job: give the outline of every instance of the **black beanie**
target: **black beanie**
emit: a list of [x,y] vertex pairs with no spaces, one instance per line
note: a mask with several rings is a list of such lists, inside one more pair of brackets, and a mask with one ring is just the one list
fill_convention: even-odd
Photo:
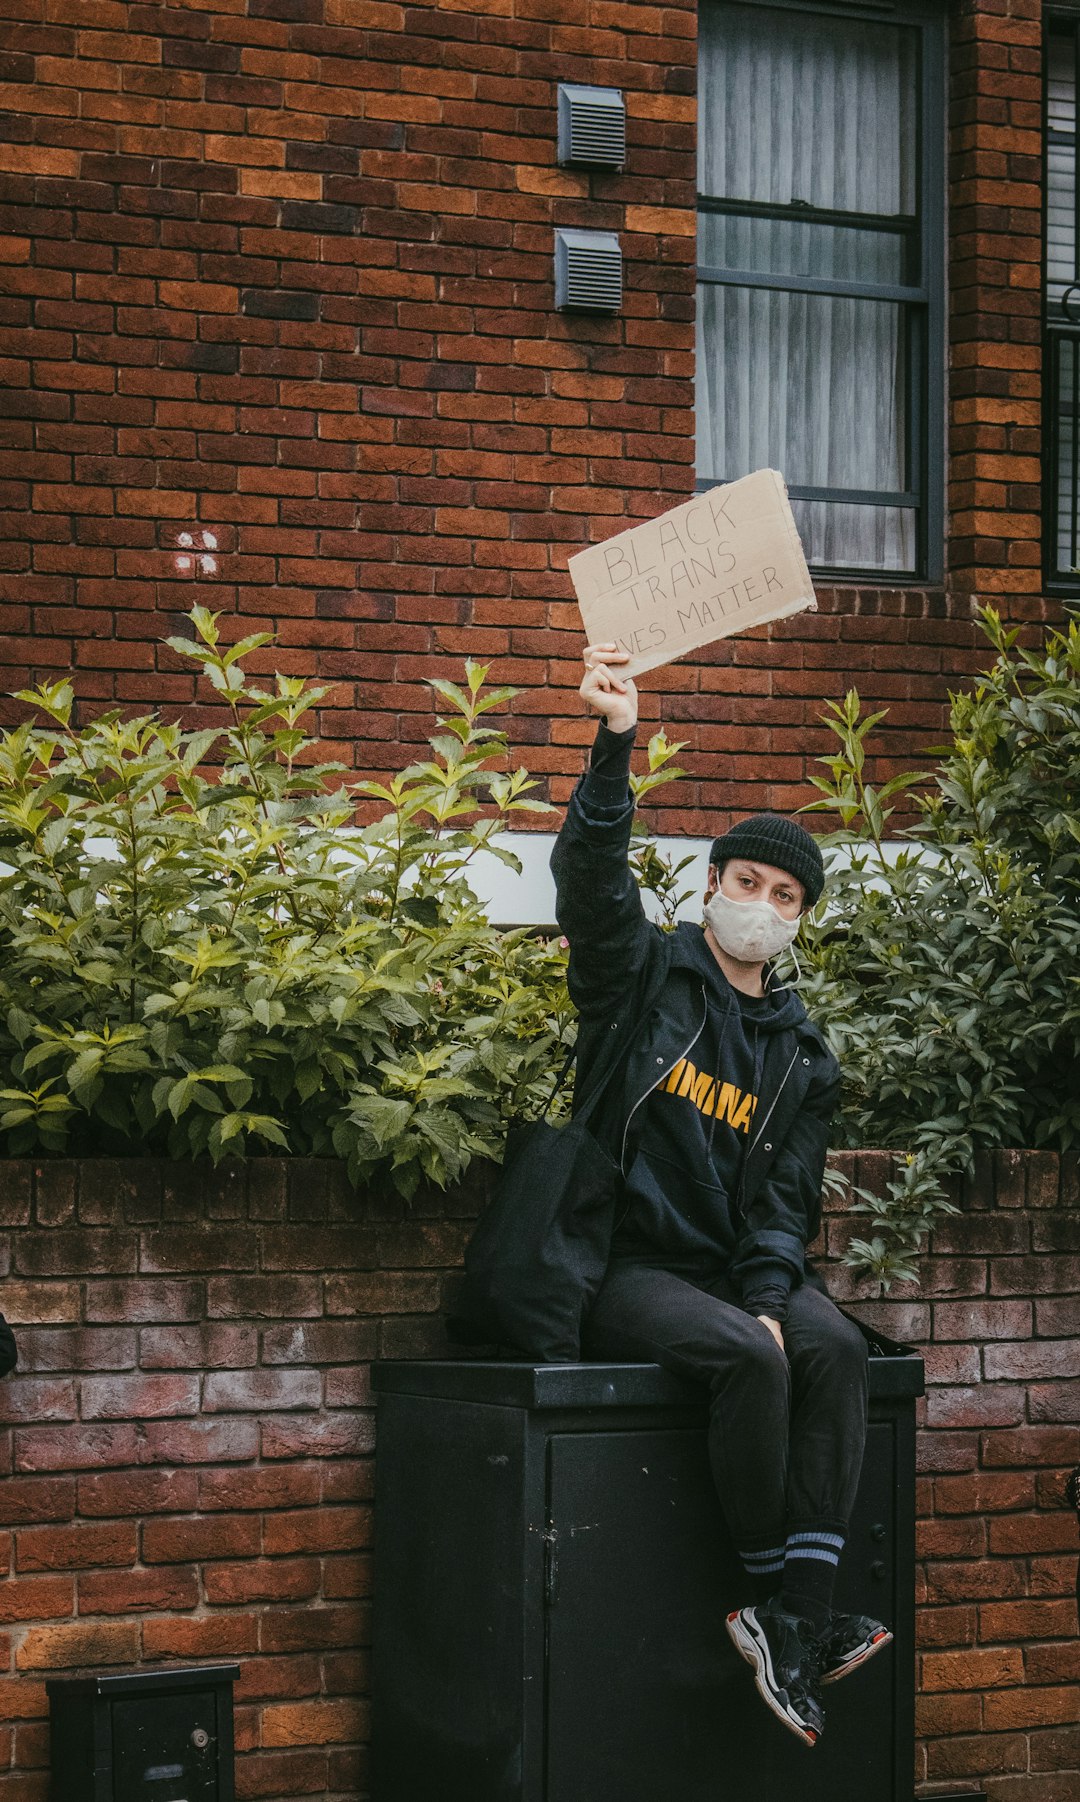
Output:
[[741,821],[722,836],[715,839],[710,852],[710,865],[721,866],[731,859],[740,858],[765,863],[786,871],[803,885],[807,905],[813,905],[821,895],[825,878],[822,856],[814,839],[796,820],[774,813],[763,813]]

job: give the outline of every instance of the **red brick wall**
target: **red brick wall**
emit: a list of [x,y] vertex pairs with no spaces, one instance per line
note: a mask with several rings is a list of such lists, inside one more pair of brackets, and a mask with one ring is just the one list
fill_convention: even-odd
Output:
[[1042,0],[1007,0],[993,7],[961,0],[954,27],[950,123],[951,318],[949,536],[950,585],[957,599],[968,594],[1007,608],[1016,617],[1041,617],[1041,487],[1042,178]]
[[45,1802],[45,1678],[51,1670],[172,1659],[238,1658],[245,1672],[237,1693],[238,1796],[260,1798],[353,1797],[364,1788],[373,1438],[366,1363],[375,1355],[412,1355],[431,1346],[446,1264],[459,1258],[464,1231],[440,1197],[438,1217],[406,1216],[400,1199],[356,1207],[336,1165],[272,1161],[211,1172],[136,1161],[85,1165],[0,1163],[1,1308],[20,1323],[21,1371],[0,1392],[0,1802]]
[[[0,1163],[0,1306],[21,1326],[21,1368],[0,1390],[0,1802],[45,1802],[45,1677],[54,1670],[172,1659],[238,1658],[243,1672],[238,1691],[238,1796],[273,1802],[364,1794],[367,1717],[373,1422],[366,1367],[372,1356],[446,1355],[440,1312],[477,1198],[435,1196],[406,1207],[399,1198],[353,1197],[333,1164],[262,1160],[218,1172],[133,1160],[117,1163]],[[920,1439],[920,1775],[933,1783],[983,1777],[993,1802],[1071,1802],[1080,1781],[1075,1600],[1076,1523],[1059,1502],[1062,1471],[1080,1458],[1080,1171],[1048,1154],[1007,1154],[981,1170],[958,1219],[939,1235],[920,1293],[865,1307],[891,1329],[924,1344],[930,1387]],[[882,1156],[842,1154],[864,1183],[881,1176]],[[851,1223],[832,1218],[827,1231],[836,1255]],[[830,1276],[838,1295],[854,1288],[835,1261]]]
[[[86,700],[175,704],[191,698],[191,678],[158,643],[196,599],[233,614],[229,630],[276,629],[282,666],[335,684],[318,724],[332,751],[367,771],[397,764],[431,719],[423,678],[472,652],[522,686],[512,726],[530,764],[564,800],[589,734],[574,693],[581,634],[564,567],[571,550],[685,497],[693,483],[694,0],[481,0],[412,7],[385,0],[217,0],[195,7],[103,0],[11,0],[1,38],[0,244],[6,412],[0,475],[4,688],[69,671]],[[688,780],[661,796],[667,831],[711,832],[731,810],[802,803],[814,756],[830,747],[818,715],[849,684],[891,709],[874,775],[909,766],[941,737],[945,689],[986,658],[970,621],[972,593],[1037,613],[1037,436],[1036,0],[991,0],[957,14],[953,110],[952,572],[949,587],[823,589],[820,610],[646,677],[645,715],[689,739]],[[629,162],[624,176],[584,175],[555,167],[555,83],[560,77],[620,85],[628,98]],[[626,255],[627,303],[614,321],[556,316],[551,285],[553,226],[585,223],[619,230]],[[177,569],[179,535],[217,537],[213,575]]]
[[[1080,1459],[1080,1164],[1049,1153],[1005,1152],[981,1159],[976,1175],[955,1197],[963,1211],[935,1234],[918,1289],[881,1301],[850,1304],[894,1336],[918,1343],[926,1361],[927,1397],[921,1405],[918,1457],[918,1777],[934,1790],[978,1783],[993,1802],[1070,1802],[1080,1791],[1080,1662],[1075,1583],[1080,1540],[1075,1515],[1063,1506],[1063,1477]],[[881,1181],[888,1162],[884,1153],[836,1155],[866,1187]],[[857,1217],[827,1223],[828,1244],[834,1259],[858,1225]],[[857,1296],[863,1288],[832,1261],[828,1279],[837,1299]]]

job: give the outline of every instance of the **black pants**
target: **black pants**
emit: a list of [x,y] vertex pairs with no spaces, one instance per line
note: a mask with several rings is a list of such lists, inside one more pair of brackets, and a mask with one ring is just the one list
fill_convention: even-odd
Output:
[[793,1291],[784,1332],[786,1357],[765,1327],[736,1304],[733,1286],[723,1277],[704,1286],[681,1275],[635,1261],[614,1259],[586,1323],[584,1350],[591,1358],[654,1362],[707,1385],[710,1393],[708,1443],[713,1480],[737,1550],[782,1546],[788,1533],[821,1528],[845,1536],[861,1470],[867,1422],[867,1348],[861,1333],[819,1290],[804,1284]]

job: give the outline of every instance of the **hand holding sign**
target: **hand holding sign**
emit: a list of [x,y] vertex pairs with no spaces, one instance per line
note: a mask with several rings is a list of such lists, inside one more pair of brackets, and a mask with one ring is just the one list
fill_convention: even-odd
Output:
[[635,683],[625,675],[624,667],[629,661],[628,654],[613,643],[587,646],[584,654],[585,674],[578,691],[591,711],[601,716],[613,732],[620,733],[635,725],[638,717],[638,698]]
[[782,477],[774,470],[762,470],[731,484],[709,490],[659,516],[569,558],[569,568],[590,644],[613,642],[629,656],[621,675],[636,675],[713,641],[817,605]]

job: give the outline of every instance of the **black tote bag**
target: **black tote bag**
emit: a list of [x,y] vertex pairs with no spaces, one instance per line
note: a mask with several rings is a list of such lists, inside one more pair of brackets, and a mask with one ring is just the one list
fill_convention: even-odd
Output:
[[570,1122],[556,1127],[545,1116],[512,1130],[493,1195],[465,1252],[465,1282],[459,1306],[449,1324],[454,1337],[465,1343],[492,1343],[539,1362],[577,1362],[583,1318],[603,1279],[622,1185],[619,1166],[587,1128],[604,1092],[632,1046],[627,1044]]

